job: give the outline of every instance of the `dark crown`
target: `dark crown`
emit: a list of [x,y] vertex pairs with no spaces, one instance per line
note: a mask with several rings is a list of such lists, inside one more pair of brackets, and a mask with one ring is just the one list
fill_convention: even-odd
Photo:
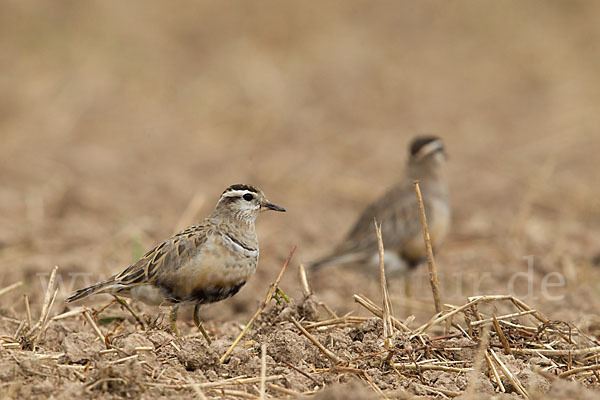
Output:
[[[411,142],[410,149],[410,154],[413,156],[417,154],[424,146],[430,143],[436,141],[440,141],[441,143],[441,139],[435,136],[429,135],[431,136],[421,136],[417,137]],[[442,150],[443,148],[443,144],[441,148]]]
[[254,193],[258,193],[258,189],[252,186],[243,184],[236,184],[229,186],[223,193],[223,194],[229,191],[247,190]]

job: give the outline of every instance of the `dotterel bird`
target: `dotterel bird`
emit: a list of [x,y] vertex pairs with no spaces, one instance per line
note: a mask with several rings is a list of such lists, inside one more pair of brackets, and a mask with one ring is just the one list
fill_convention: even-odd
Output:
[[314,269],[329,265],[355,266],[375,272],[379,264],[378,246],[373,221],[374,217],[381,226],[385,251],[384,260],[387,273],[405,272],[416,267],[426,259],[426,253],[414,184],[418,180],[422,195],[433,247],[439,245],[448,232],[451,213],[447,186],[443,172],[446,156],[443,141],[435,136],[423,136],[414,138],[409,149],[409,157],[404,179],[365,209],[345,238],[328,256],[309,264]]
[[256,271],[259,255],[258,239],[255,229],[255,220],[262,211],[271,210],[283,212],[285,209],[269,202],[263,193],[258,188],[247,185],[237,184],[229,187],[223,192],[213,212],[199,224],[191,226],[164,241],[145,254],[142,258],[121,272],[106,280],[86,288],[80,289],[65,300],[71,302],[96,294],[107,293],[131,298],[152,305],[173,304],[170,319],[173,330],[177,335],[177,313],[179,305],[189,303],[194,304],[194,322],[210,344],[210,340],[202,325],[198,314],[201,305],[223,300],[236,294],[247,281]]

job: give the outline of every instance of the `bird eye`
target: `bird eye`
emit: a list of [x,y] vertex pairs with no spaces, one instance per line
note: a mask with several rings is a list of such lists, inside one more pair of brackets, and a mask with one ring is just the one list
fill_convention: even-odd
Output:
[[247,201],[250,201],[254,199],[252,198],[254,198],[252,194],[247,193],[243,195],[243,199]]

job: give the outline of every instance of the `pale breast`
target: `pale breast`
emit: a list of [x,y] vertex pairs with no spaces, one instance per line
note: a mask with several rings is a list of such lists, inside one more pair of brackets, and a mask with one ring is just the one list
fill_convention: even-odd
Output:
[[[428,210],[426,210],[428,217],[428,227],[429,233],[432,243],[434,249],[443,241],[448,232],[450,223],[450,211],[447,200],[439,199],[429,199]],[[405,259],[416,262],[426,257],[426,252],[424,239],[421,231],[405,242],[402,248],[402,254]]]
[[235,294],[255,272],[258,260],[258,251],[247,248],[226,235],[216,233],[207,238],[201,249],[193,257],[181,264],[179,268],[161,279],[161,286],[168,292],[170,296],[181,301],[191,301],[201,303],[208,303],[218,301]]
[[445,238],[448,232],[450,225],[451,214],[448,201],[444,199],[432,199],[431,202],[432,214],[433,212],[431,226],[428,226],[433,246],[439,245]]

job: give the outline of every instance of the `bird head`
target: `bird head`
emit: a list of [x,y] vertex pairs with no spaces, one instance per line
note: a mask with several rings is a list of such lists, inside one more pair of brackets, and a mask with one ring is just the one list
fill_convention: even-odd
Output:
[[435,136],[418,136],[412,140],[409,149],[410,155],[408,161],[408,167],[409,176],[415,179],[419,179],[425,176],[439,176],[443,175],[442,168],[447,158],[443,141],[439,138]]
[[222,194],[217,204],[215,212],[222,216],[227,215],[231,216],[246,222],[254,222],[256,218],[261,212],[270,210],[282,212],[287,211],[282,207],[278,206],[270,202],[266,197],[261,190],[253,186],[241,184],[235,184],[227,188]]

